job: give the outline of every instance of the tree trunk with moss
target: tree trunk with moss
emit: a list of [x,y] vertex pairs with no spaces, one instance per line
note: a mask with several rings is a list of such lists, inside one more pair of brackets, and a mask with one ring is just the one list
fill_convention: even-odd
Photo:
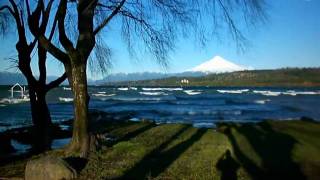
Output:
[[90,141],[88,123],[88,107],[89,97],[87,89],[86,66],[86,64],[73,64],[69,70],[68,79],[69,77],[69,83],[72,84],[72,88],[74,99],[74,117],[73,128],[72,139],[70,144],[68,148],[68,152],[73,153],[79,153],[81,157],[86,157],[89,150],[89,145]]

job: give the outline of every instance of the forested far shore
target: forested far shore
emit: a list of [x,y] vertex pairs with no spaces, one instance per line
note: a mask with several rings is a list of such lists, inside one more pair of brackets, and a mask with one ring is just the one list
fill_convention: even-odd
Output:
[[[300,87],[320,87],[320,68],[285,68],[287,69],[267,70],[262,70],[242,71],[229,73],[213,74],[209,74],[205,76],[199,77],[171,77],[167,78],[150,80],[134,81],[119,82],[107,83],[103,85],[134,86],[250,86],[276,86],[287,87],[291,86]],[[189,83],[181,83],[182,79],[187,79]]]

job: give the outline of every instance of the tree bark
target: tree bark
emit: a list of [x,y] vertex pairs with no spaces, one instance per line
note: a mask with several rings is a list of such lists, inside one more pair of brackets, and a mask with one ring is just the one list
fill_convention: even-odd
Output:
[[40,152],[50,149],[51,149],[52,135],[52,123],[50,114],[48,106],[46,100],[46,91],[44,91],[44,87],[40,90],[36,91],[33,87],[29,85],[29,93],[31,108],[32,119],[34,127],[33,128],[33,137],[34,135],[33,148],[32,146],[33,151]]
[[70,85],[72,83],[72,89],[74,97],[74,113],[73,134],[72,139],[67,149],[67,153],[75,153],[80,155],[80,157],[87,157],[90,148],[90,144],[88,116],[88,109],[89,97],[87,89],[86,66],[86,64],[79,63],[71,65],[71,69],[67,70],[68,77]]

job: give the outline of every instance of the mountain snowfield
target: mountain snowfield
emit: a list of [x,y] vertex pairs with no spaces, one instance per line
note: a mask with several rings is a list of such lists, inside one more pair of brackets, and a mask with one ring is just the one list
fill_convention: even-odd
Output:
[[215,56],[215,57],[193,68],[187,71],[195,72],[212,73],[219,73],[230,72],[248,70],[253,70],[253,68],[243,66],[235,64],[219,56]]

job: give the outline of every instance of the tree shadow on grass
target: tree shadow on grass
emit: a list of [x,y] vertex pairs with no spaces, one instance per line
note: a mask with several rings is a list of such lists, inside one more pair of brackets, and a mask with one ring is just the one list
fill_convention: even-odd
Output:
[[219,160],[216,165],[217,169],[221,171],[221,180],[237,180],[237,171],[240,167],[240,165],[231,155],[231,154],[230,150],[227,150]]
[[127,171],[124,176],[119,179],[145,179],[150,176],[152,177],[156,177],[159,175],[168,167],[184,152],[204,135],[207,130],[202,129],[198,129],[190,138],[176,145],[168,150],[163,152],[167,146],[188,129],[190,128],[190,126],[186,126],[180,130],[168,140],[160,145],[160,146],[152,151],[148,154],[132,168]]
[[297,142],[294,138],[289,135],[273,130],[271,126],[268,122],[264,122],[256,125],[249,124],[245,124],[241,126],[233,126],[231,127],[246,138],[257,155],[261,158],[263,167],[259,167],[248,157],[240,150],[239,144],[234,136],[231,131],[227,132],[226,133],[233,147],[235,155],[242,165],[247,171],[254,179],[268,179],[272,178],[283,179],[305,179],[304,175],[301,171],[299,165],[293,161],[291,153],[294,147]]
[[146,125],[136,129],[132,131],[130,131],[124,135],[125,136],[120,137],[114,141],[109,142],[106,144],[109,148],[110,147],[122,141],[127,141],[133,138],[134,138],[140,134],[141,134],[156,126],[156,124],[152,123],[148,124],[146,124]]
[[121,141],[128,141],[128,140],[133,138],[152,128],[156,126],[154,123],[149,123],[151,124],[147,124],[147,125],[137,129],[126,134],[118,140]]

